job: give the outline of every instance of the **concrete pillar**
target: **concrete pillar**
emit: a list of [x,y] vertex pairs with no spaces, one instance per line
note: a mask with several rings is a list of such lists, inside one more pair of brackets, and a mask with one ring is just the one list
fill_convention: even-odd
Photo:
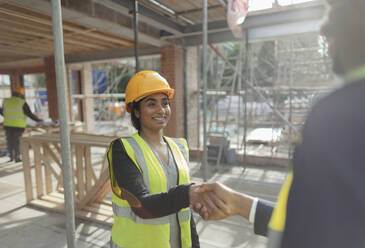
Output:
[[94,131],[95,124],[94,113],[94,98],[93,98],[89,96],[93,94],[92,77],[92,71],[91,64],[87,63],[88,64],[83,64],[83,67],[81,72],[82,84],[82,91],[85,96],[86,96],[83,101],[83,109],[85,129],[84,131],[90,133]]
[[198,95],[199,97],[198,90],[198,80],[199,75],[198,68],[199,68],[198,63],[198,47],[187,47],[186,50],[186,71],[187,97],[186,95],[187,103],[187,134],[188,142],[190,149],[199,149],[199,129],[200,131],[199,125],[198,110],[199,102]]
[[49,117],[53,120],[57,120],[59,119],[58,114],[57,92],[56,81],[56,75],[54,57],[48,57],[44,59],[45,69],[46,84],[48,105]]
[[184,87],[183,58],[183,50],[182,46],[176,45],[170,45],[161,48],[161,74],[166,78],[169,83],[171,87],[175,89],[175,94],[174,98],[171,102],[171,112],[172,110],[171,118],[168,125],[165,129],[164,134],[171,137],[184,137]]

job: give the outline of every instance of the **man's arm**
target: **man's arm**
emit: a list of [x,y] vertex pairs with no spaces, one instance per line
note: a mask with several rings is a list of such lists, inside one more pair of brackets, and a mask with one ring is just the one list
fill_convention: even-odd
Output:
[[[205,220],[218,220],[226,218],[233,215],[239,215],[249,220],[251,215],[253,215],[254,229],[255,234],[266,236],[267,234],[267,227],[271,217],[272,212],[275,206],[275,203],[260,199],[256,200],[250,196],[236,191],[220,183],[209,183],[200,185],[196,191],[201,194],[202,205],[193,206],[194,210],[200,214]],[[212,203],[207,204],[205,198],[209,198],[214,204],[220,207],[211,208]],[[216,202],[217,198],[221,201]],[[221,205],[223,201],[224,206]]]
[[30,109],[28,104],[26,102],[23,106],[23,110],[24,114],[33,120],[37,122],[43,121],[37,117],[37,116],[32,113]]
[[[254,220],[253,225],[254,223],[254,233],[258,235],[267,236],[268,226],[273,210],[275,207],[275,203],[273,202],[268,201],[260,199],[259,198],[255,211]],[[250,210],[253,211],[253,209]]]

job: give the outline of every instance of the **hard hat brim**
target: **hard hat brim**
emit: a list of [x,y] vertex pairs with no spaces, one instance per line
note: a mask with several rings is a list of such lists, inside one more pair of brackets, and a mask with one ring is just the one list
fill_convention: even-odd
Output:
[[[174,94],[174,89],[162,89],[164,90],[159,89],[157,90],[153,90],[146,92],[142,95],[130,102],[137,102],[141,100],[147,96],[152,94],[159,93],[167,93],[168,98],[171,99],[173,98]],[[127,112],[130,113],[131,111],[131,110],[128,104],[130,103],[126,103],[125,107]]]

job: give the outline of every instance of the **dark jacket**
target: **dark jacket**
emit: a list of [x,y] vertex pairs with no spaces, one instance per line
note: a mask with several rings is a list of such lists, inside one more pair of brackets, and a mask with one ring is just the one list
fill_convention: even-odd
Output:
[[268,229],[268,225],[274,208],[276,203],[260,199],[259,199],[257,203],[256,211],[255,215],[254,224],[254,233],[259,235],[266,236],[267,236]]
[[301,145],[295,151],[293,161],[293,168],[294,176],[287,203],[287,215],[282,245],[285,248],[306,248],[311,247],[332,248],[355,247],[365,247],[365,157],[365,108],[365,80],[358,80],[347,84],[321,100],[313,107],[303,128]]

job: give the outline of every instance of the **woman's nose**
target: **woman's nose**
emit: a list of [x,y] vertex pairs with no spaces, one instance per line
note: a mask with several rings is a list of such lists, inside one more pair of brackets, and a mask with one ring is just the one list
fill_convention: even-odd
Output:
[[158,104],[158,112],[161,113],[165,113],[165,109],[163,104]]

